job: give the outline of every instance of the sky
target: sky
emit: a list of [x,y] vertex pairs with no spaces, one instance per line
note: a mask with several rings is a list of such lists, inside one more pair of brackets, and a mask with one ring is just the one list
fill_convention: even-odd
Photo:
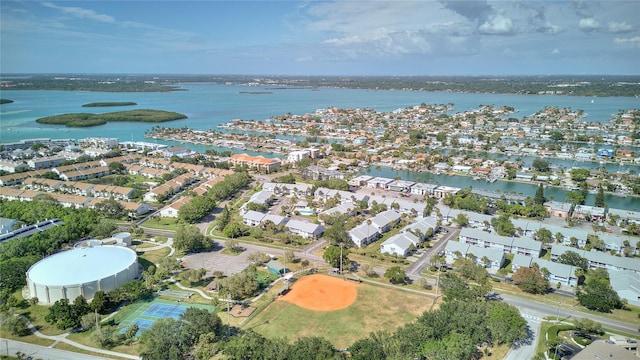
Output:
[[67,1],[1,0],[0,5],[0,72],[5,73],[256,74],[271,75],[535,75],[573,74],[580,75],[603,74],[640,75],[640,0],[570,1],[487,0],[467,1],[450,0],[430,1],[293,1],[143,1]]

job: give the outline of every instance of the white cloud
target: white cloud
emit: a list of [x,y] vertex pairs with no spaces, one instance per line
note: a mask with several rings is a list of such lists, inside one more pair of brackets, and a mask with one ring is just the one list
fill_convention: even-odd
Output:
[[593,18],[584,18],[579,20],[579,28],[584,31],[589,32],[594,31],[600,29],[600,24]]
[[47,7],[53,8],[61,11],[66,14],[82,19],[88,19],[97,21],[105,23],[112,23],[116,20],[112,16],[104,14],[100,14],[92,10],[78,7],[69,7],[59,6],[49,2],[46,2],[42,4]]
[[626,46],[633,48],[640,48],[640,36],[635,36],[637,37],[627,38],[616,38],[614,39],[614,43],[619,45]]
[[609,32],[614,33],[626,33],[630,32],[634,30],[633,26],[623,21],[624,22],[609,22],[608,24],[608,28]]
[[560,54],[560,50],[558,48],[554,48],[551,52],[550,54],[555,55],[556,55]]
[[492,35],[510,35],[514,33],[514,27],[512,21],[508,18],[501,14],[497,14],[489,17],[489,19],[479,26],[478,30],[481,34]]
[[562,32],[563,31],[562,27],[559,26],[551,23],[547,21],[544,25],[540,26],[537,30],[542,33],[552,35],[558,34]]

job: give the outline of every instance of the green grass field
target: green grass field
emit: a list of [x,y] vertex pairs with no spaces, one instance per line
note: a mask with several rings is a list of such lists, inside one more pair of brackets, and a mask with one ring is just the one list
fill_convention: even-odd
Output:
[[285,301],[276,300],[260,313],[249,321],[243,328],[252,329],[266,337],[271,338],[285,337],[291,341],[297,338],[305,336],[320,336],[326,338],[337,348],[343,348],[347,347],[357,340],[365,337],[371,332],[382,330],[393,331],[400,326],[413,320],[431,306],[433,298],[378,286],[364,284],[358,287],[358,295],[355,303],[343,310],[325,312],[308,310],[302,308]]

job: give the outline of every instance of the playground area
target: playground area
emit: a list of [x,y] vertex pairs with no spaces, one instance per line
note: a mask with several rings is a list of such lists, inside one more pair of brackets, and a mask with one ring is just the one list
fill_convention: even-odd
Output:
[[286,301],[301,307],[305,309],[319,311],[332,311],[344,309],[348,307],[355,302],[358,294],[357,290],[359,283],[341,278],[326,275],[316,274],[303,277],[299,279],[292,285],[290,290],[278,300]]
[[[118,323],[118,327],[119,331],[123,332],[132,325],[137,325],[139,329],[137,333],[138,337],[142,331],[150,328],[157,319],[168,318],[179,319],[180,315],[184,313],[188,307],[194,307],[206,309],[209,311],[213,311],[215,307],[207,305],[192,304],[186,305],[176,302],[158,299],[155,299],[150,302],[143,302],[139,303],[138,307],[132,311]],[[136,304],[131,305],[135,306]]]
[[230,310],[230,314],[235,317],[249,317],[256,309],[255,307],[239,304],[235,304]]

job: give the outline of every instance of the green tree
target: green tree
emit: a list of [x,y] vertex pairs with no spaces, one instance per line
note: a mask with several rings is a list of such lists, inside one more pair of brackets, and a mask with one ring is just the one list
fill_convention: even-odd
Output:
[[535,294],[541,294],[546,293],[549,289],[549,282],[538,268],[534,267],[520,267],[512,276],[514,284],[521,288],[523,291]]
[[118,162],[112,162],[108,164],[108,167],[111,173],[114,174],[119,174],[124,173],[126,169],[124,165],[122,163]]
[[74,327],[79,324],[80,318],[75,318],[75,316],[71,305],[67,299],[60,299],[55,302],[49,309],[49,313],[45,317],[45,321],[53,325],[62,330]]
[[396,284],[405,284],[406,282],[406,275],[404,271],[398,266],[388,268],[385,272],[384,277],[388,278],[391,283]]
[[546,160],[541,158],[537,158],[533,160],[532,165],[533,169],[540,172],[548,172],[550,167],[550,163]]
[[533,234],[533,238],[544,243],[552,243],[553,241],[553,235],[551,231],[545,228],[540,228]]
[[188,353],[193,344],[188,333],[182,331],[183,323],[172,318],[164,318],[155,321],[148,331],[142,332],[139,341],[140,344],[139,351],[141,358],[147,360],[163,359],[172,360],[183,360]]
[[566,251],[558,257],[558,262],[564,264],[576,267],[586,271],[588,267],[588,260],[580,255],[574,251]]
[[180,225],[176,231],[173,244],[176,250],[182,251],[193,252],[205,251],[211,248],[212,244],[200,231],[197,226],[190,225],[188,226]]
[[296,340],[289,348],[287,352],[286,359],[297,360],[324,360],[345,358],[339,353],[337,353],[332,344],[327,340],[323,338],[315,336],[310,337],[302,337]]
[[225,206],[216,220],[216,226],[218,230],[220,230],[224,229],[229,222],[230,222],[231,216],[230,212],[226,204]]
[[236,238],[240,237],[244,235],[243,229],[241,224],[236,222],[230,222],[224,227],[223,232],[224,235],[229,238]]
[[222,284],[223,293],[228,293],[235,299],[243,299],[255,294],[260,289],[255,266],[250,266],[249,268],[230,277],[223,279]]
[[9,292],[13,292],[21,288],[26,285],[26,272],[33,264],[40,259],[36,256],[25,256],[27,257],[15,258],[11,258],[0,262],[0,285],[0,289]]
[[546,199],[544,195],[544,188],[542,184],[539,184],[539,185],[534,198],[534,203],[540,205],[545,204],[543,203],[547,200]]
[[590,171],[588,169],[578,168],[574,168],[570,170],[570,175],[572,180],[578,182],[582,182],[586,180],[587,180],[590,175]]
[[[335,268],[339,268],[341,264],[341,247],[336,245],[329,245],[326,249],[323,255],[323,259],[330,265]],[[344,248],[342,250],[342,264],[343,268],[349,265],[350,263],[348,256],[348,249]]]
[[458,225],[458,226],[463,227],[467,226],[469,224],[469,220],[467,216],[465,214],[461,213],[459,213],[454,220]]
[[95,206],[95,210],[106,217],[112,219],[118,219],[124,216],[126,213],[123,206],[119,202],[112,198],[98,202]]
[[179,219],[189,223],[193,223],[203,218],[209,214],[216,206],[215,201],[208,196],[195,196],[188,202],[181,207],[178,211],[178,217]]
[[519,339],[523,339],[527,338],[527,332],[526,330],[527,324],[520,314],[519,310],[514,306],[501,302],[492,302],[487,321],[487,324],[491,335],[491,340],[496,344],[510,344]]
[[504,236],[515,236],[515,227],[511,221],[508,214],[503,214],[498,217],[491,218],[491,225],[499,235]]
[[21,337],[26,336],[31,334],[31,330],[28,325],[27,319],[22,316],[17,316],[11,311],[5,311],[0,313],[0,329],[8,332],[13,335]]
[[606,207],[605,199],[604,190],[602,186],[600,186],[595,196],[594,206],[599,207]]
[[614,309],[622,308],[623,304],[615,290],[613,290],[607,281],[602,281],[598,279],[588,279],[585,284],[578,288],[577,293],[577,298],[580,304],[588,308],[588,309],[606,313],[610,312]]

